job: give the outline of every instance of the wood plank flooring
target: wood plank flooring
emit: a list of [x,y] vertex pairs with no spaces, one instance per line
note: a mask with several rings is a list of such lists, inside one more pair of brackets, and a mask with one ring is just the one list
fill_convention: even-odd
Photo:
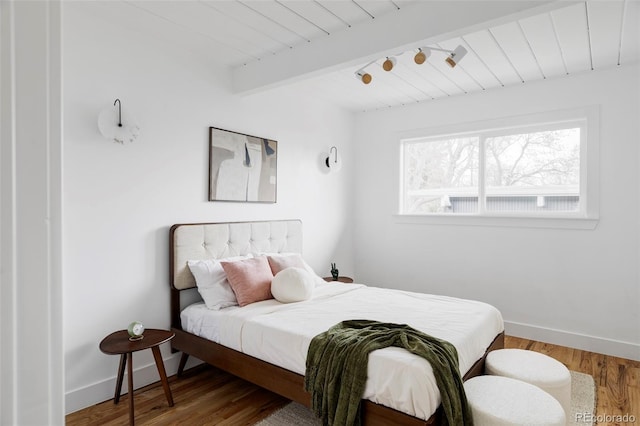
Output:
[[[184,425],[203,426],[207,425],[236,426],[252,425],[287,403],[286,399],[228,374],[211,366],[199,366],[187,372],[179,379],[174,376],[169,378],[175,405],[168,408],[161,384],[157,383],[136,391],[134,397],[136,425]],[[640,362],[524,339],[506,336],[505,347],[534,350],[551,356],[565,364],[569,369],[592,375],[596,381],[598,396],[596,415],[635,415],[636,424],[640,425]],[[109,400],[66,416],[66,425],[71,426],[108,425],[128,425],[128,403],[126,397],[122,397],[119,404],[115,405]],[[626,426],[632,423],[600,422],[602,424]]]
[[[211,425],[230,426],[251,425],[264,418],[290,401],[284,398],[208,365],[202,365],[186,371],[180,379],[173,375],[169,380],[175,406],[169,407],[162,387],[159,382],[138,390],[134,393],[135,425],[181,425],[198,426]],[[66,416],[66,424],[70,426],[92,426],[97,425],[116,426],[129,424],[128,416],[129,408],[127,397],[123,395],[117,405],[109,400]]]

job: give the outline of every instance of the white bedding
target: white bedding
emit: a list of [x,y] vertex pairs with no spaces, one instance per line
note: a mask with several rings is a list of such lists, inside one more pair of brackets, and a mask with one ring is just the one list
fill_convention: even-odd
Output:
[[[498,310],[485,303],[448,297],[370,287],[359,284],[330,283],[316,288],[312,300],[284,305],[273,299],[240,307],[231,307],[216,311],[210,310],[202,303],[191,305],[180,313],[184,330],[297,373],[304,375],[307,350],[313,337],[341,321],[349,319],[364,319],[407,324],[428,334],[451,342],[458,351],[460,370],[463,375],[482,356],[497,334],[504,330],[502,317]],[[422,419],[428,419],[440,404],[441,399],[431,367],[427,361],[400,348],[387,348],[370,353],[369,359],[368,377],[364,398]]]

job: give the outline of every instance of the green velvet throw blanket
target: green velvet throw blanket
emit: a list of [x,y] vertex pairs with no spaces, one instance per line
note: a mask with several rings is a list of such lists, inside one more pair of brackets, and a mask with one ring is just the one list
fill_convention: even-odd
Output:
[[457,351],[451,343],[428,335],[405,325],[365,320],[349,320],[340,323],[313,338],[308,351],[304,384],[306,391],[311,393],[312,407],[315,414],[322,419],[324,426],[351,426],[360,424],[359,407],[364,392],[367,375],[368,354],[375,350],[393,346],[403,348],[426,359],[431,365],[441,394],[444,423],[453,426],[468,426],[473,424],[470,408],[465,397],[462,379],[459,373]]

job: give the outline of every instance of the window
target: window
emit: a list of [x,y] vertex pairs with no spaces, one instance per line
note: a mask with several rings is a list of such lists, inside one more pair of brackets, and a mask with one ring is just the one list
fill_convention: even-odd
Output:
[[584,218],[596,216],[593,206],[587,208],[587,136],[590,122],[585,114],[575,114],[569,119],[551,121],[552,115],[539,115],[517,120],[501,120],[488,128],[458,132],[437,133],[426,136],[405,137],[401,139],[400,168],[400,214],[419,216],[485,216]]

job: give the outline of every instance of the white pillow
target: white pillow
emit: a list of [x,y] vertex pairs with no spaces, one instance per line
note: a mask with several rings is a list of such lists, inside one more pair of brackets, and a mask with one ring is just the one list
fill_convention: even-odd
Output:
[[278,272],[273,279],[271,283],[271,292],[275,299],[282,303],[287,303],[303,301],[311,298],[315,284],[314,277],[304,269],[295,267],[290,267]]
[[280,270],[273,271],[272,259],[275,259],[279,263],[283,265],[289,264],[289,267],[292,267],[298,263],[302,265],[303,269],[307,271],[315,280],[315,285],[318,286],[328,284],[325,280],[316,274],[315,272],[302,257],[299,253],[282,252],[280,253],[260,253],[260,255],[264,255],[271,259],[268,259],[275,276]]
[[250,256],[238,256],[221,259],[193,260],[186,261],[195,279],[198,290],[207,307],[213,310],[219,310],[230,306],[234,306],[238,305],[236,297],[227,279],[227,275],[219,262],[224,261],[228,262],[246,259],[252,257]]

